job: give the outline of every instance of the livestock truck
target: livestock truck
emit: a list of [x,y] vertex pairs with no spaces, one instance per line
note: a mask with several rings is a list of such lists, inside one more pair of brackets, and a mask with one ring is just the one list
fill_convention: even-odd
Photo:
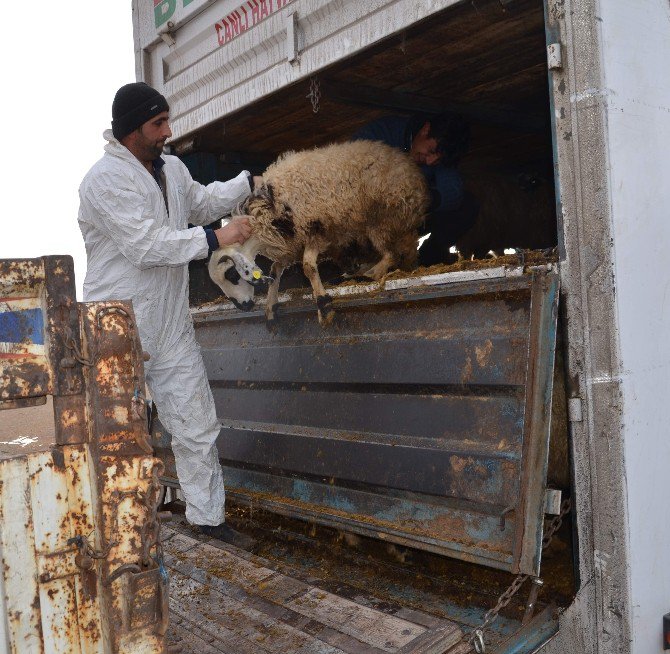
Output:
[[[473,139],[459,169],[480,205],[477,223],[459,249],[475,254],[515,247],[516,257],[472,261],[389,277],[382,285],[332,285],[336,319],[323,329],[299,273],[287,278],[276,328],[266,329],[262,308],[242,313],[222,299],[200,263],[191,264],[192,313],[222,426],[219,444],[226,482],[228,520],[257,541],[249,552],[197,535],[178,519],[161,529],[153,479],[158,475],[168,507],[180,509],[169,435],[155,417],[148,436],[140,349],[129,306],[119,303],[54,311],[47,282],[2,281],[7,314],[38,308],[43,321],[17,344],[7,337],[3,352],[38,356],[57,348],[42,365],[49,373],[37,386],[14,382],[3,418],[38,396],[53,395],[54,437],[31,458],[13,438],[2,466],[3,643],[7,651],[71,651],[334,652],[649,654],[669,648],[670,575],[663,556],[668,540],[666,462],[670,453],[662,408],[668,389],[668,275],[659,264],[670,238],[666,215],[670,88],[664,65],[670,50],[670,9],[665,1],[373,0],[134,0],[136,77],[163,91],[171,105],[172,149],[203,184],[246,170],[259,174],[280,152],[345,140],[367,121],[386,114],[458,112],[468,117]],[[79,650],[54,643],[63,622],[50,603],[67,596],[69,624],[100,626],[78,635]],[[64,493],[39,491],[43,471],[64,474],[69,498],[88,493],[88,505],[61,506]],[[65,269],[47,259],[22,264],[30,278],[51,280]],[[41,368],[11,369],[4,358],[3,385],[37,374]],[[64,518],[45,528],[41,515],[53,502]],[[71,472],[84,451],[90,462],[86,474]],[[16,644],[28,631],[34,650]]]
[[[319,538],[319,527],[361,536],[371,552],[404,548],[382,593],[385,601],[428,611],[470,633],[497,604],[498,596],[519,574],[531,576],[515,597],[519,604],[485,631],[487,651],[649,654],[670,646],[662,617],[670,610],[670,573],[664,557],[669,541],[667,464],[670,449],[663,409],[669,387],[669,276],[662,262],[670,237],[667,215],[670,120],[670,82],[664,66],[670,55],[670,8],[665,0],[544,0],[305,0],[134,1],[136,76],[163,91],[171,104],[172,147],[202,183],[246,169],[259,174],[279,153],[347,139],[366,122],[386,114],[460,112],[471,122],[471,146],[459,168],[481,204],[478,249],[557,247],[557,262],[543,265],[477,267],[391,280],[382,289],[333,287],[337,316],[331,328],[319,328],[311,302],[297,289],[289,289],[276,332],[264,328],[262,310],[245,314],[217,300],[202,265],[192,265],[193,316],[223,427],[219,442],[231,501],[305,522]],[[326,567],[341,583],[371,594],[384,585],[344,562]],[[542,535],[568,496],[572,507],[558,536],[542,556]],[[536,579],[544,581],[537,605],[558,608],[530,624],[524,610]],[[433,596],[406,581],[412,575],[431,580]],[[562,468],[560,453],[566,438],[569,464]],[[286,562],[302,564],[287,546]]]

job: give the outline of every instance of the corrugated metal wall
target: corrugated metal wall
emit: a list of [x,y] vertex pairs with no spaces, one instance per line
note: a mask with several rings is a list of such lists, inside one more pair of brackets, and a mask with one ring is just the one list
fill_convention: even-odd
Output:
[[385,293],[339,301],[334,325],[324,330],[318,323],[312,303],[283,305],[278,329],[270,334],[261,315],[227,311],[197,320],[196,327],[223,427],[219,443],[228,482],[238,494],[284,512],[508,570],[538,571],[542,522],[556,321],[557,276],[539,274]]

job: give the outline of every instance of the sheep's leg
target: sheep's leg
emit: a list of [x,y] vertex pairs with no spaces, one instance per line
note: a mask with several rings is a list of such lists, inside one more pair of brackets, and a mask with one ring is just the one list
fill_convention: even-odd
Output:
[[396,262],[397,256],[386,250],[378,263],[373,266],[363,274],[364,276],[380,282],[389,270]]
[[277,318],[278,300],[278,293],[281,276],[284,270],[284,265],[277,262],[273,262],[270,272],[270,275],[273,279],[268,288],[265,314],[268,326],[271,326],[276,323]]
[[343,273],[341,276],[342,280],[355,279],[365,275],[368,270],[372,267],[373,263],[368,261],[359,265],[354,271],[347,273]]
[[313,290],[313,296],[317,305],[319,322],[323,325],[329,324],[332,320],[334,316],[334,312],[332,308],[332,298],[326,293],[320,278],[318,271],[317,261],[319,250],[311,245],[305,248],[303,255],[303,269],[304,273],[309,280]]

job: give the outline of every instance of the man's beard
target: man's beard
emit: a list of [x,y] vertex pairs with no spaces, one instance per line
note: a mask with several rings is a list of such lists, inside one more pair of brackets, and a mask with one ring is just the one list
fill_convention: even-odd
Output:
[[152,154],[152,158],[155,159],[159,158],[162,155],[163,151],[163,146],[162,144],[160,145],[156,145],[148,146],[148,151]]

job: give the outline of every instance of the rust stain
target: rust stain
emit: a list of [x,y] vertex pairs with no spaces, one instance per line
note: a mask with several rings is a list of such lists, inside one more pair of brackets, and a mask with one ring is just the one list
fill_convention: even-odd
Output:
[[487,338],[487,340],[483,346],[475,346],[475,352],[477,361],[480,368],[482,368],[486,366],[489,360],[490,356],[493,351],[493,345],[491,340]]
[[472,377],[472,373],[473,369],[471,357],[468,354],[461,376],[461,383],[465,384],[469,383]]

